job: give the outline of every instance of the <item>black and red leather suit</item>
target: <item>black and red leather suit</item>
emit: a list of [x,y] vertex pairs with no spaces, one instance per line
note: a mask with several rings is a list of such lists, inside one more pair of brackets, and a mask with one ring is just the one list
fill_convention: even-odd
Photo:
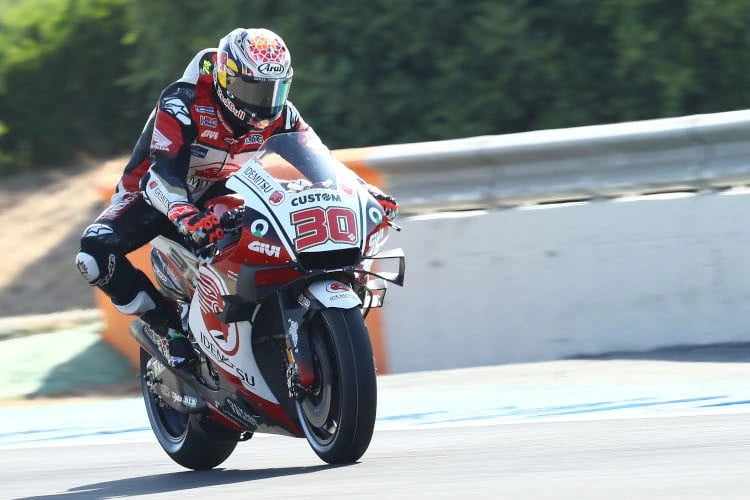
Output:
[[213,87],[212,71],[216,56],[216,49],[206,49],[196,55],[181,78],[164,89],[137,142],[110,205],[83,233],[80,252],[76,259],[78,269],[92,286],[97,286],[107,294],[119,310],[126,314],[139,314],[159,306],[165,301],[144,273],[134,268],[125,255],[149,242],[158,235],[177,237],[176,228],[167,216],[170,206],[194,205],[201,208],[202,201],[224,192],[224,181],[246,161],[248,154],[258,149],[267,138],[277,133],[310,130],[291,102],[287,102],[278,118],[263,130],[251,130],[227,113],[223,115]]

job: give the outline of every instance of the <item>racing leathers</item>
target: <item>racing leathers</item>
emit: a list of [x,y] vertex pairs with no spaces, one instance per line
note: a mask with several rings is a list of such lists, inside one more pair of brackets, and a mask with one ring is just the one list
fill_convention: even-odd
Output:
[[144,273],[134,268],[125,255],[142,246],[158,235],[179,239],[178,231],[200,240],[201,230],[206,235],[205,242],[217,237],[218,227],[204,228],[216,222],[201,210],[203,200],[223,193],[224,183],[268,137],[275,134],[310,129],[291,102],[287,102],[279,117],[262,130],[252,130],[223,113],[212,83],[212,73],[216,55],[215,49],[206,49],[196,55],[181,78],[164,89],[137,142],[110,204],[82,234],[80,253],[76,257],[76,266],[90,284],[98,287],[108,295],[117,309],[125,314],[139,314],[158,308],[168,316],[171,325],[177,326],[176,314]]
[[[180,322],[175,309],[156,289],[146,275],[131,264],[125,255],[160,235],[180,240],[180,233],[192,240],[196,247],[221,238],[221,228],[214,214],[201,210],[203,201],[225,192],[224,181],[234,172],[272,135],[286,132],[311,130],[291,102],[287,101],[278,117],[262,130],[251,129],[222,109],[232,106],[231,101],[221,102],[213,86],[212,73],[216,58],[216,49],[207,49],[196,54],[181,78],[164,89],[136,144],[109,206],[83,233],[76,263],[80,272],[91,285],[99,287],[122,313],[140,315],[150,324],[161,321],[163,327],[153,328],[162,334],[171,329],[180,330]],[[371,192],[379,201],[391,220],[398,207],[394,199],[371,186]]]

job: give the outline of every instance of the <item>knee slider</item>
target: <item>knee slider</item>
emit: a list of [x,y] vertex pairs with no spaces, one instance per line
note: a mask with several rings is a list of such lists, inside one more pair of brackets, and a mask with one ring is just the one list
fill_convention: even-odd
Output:
[[78,272],[88,281],[90,285],[96,285],[96,283],[99,279],[100,274],[99,269],[99,264],[96,263],[96,259],[91,255],[84,252],[79,252],[76,256],[76,267],[78,268]]
[[75,264],[79,271],[92,286],[106,285],[110,280],[114,272],[117,260],[118,249],[112,236],[113,232],[112,228],[103,224],[92,224],[85,229],[81,239],[81,251],[76,255]]

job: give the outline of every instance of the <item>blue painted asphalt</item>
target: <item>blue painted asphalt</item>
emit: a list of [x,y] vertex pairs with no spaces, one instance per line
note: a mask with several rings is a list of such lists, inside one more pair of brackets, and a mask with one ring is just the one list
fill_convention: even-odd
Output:
[[[590,387],[586,390],[554,383],[526,388],[509,388],[501,383],[477,388],[445,385],[439,390],[432,388],[421,390],[417,387],[389,387],[387,376],[381,378],[376,430],[548,421],[552,419],[610,418],[712,413],[727,411],[750,411],[750,387],[746,384],[663,385]],[[0,408],[0,447],[37,446],[82,442],[148,440],[152,437],[142,400],[138,397],[115,400],[52,404]]]

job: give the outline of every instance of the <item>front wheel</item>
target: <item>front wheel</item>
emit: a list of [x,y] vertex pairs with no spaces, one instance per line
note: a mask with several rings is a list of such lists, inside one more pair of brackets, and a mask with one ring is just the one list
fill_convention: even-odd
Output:
[[376,414],[377,390],[374,359],[369,336],[361,313],[356,309],[323,309],[313,318],[308,329],[313,356],[313,366],[315,374],[315,383],[312,391],[296,404],[297,413],[307,439],[316,454],[327,463],[336,464],[355,462],[364,454],[372,438]]
[[178,464],[189,469],[202,470],[214,468],[226,460],[234,450],[239,439],[239,433],[220,428],[217,425],[203,419],[202,415],[195,413],[190,414],[182,413],[170,407],[150,390],[146,381],[146,375],[151,355],[141,348],[140,355],[140,371],[142,392],[150,424],[154,434],[164,451]]

